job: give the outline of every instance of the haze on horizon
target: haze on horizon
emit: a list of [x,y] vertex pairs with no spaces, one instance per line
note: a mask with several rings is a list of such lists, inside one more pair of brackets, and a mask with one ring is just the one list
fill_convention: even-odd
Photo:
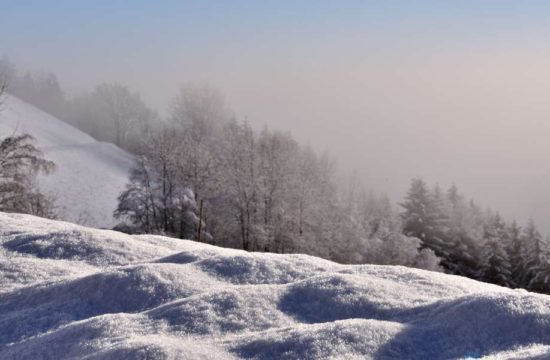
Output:
[[546,234],[550,233],[550,187],[547,180],[550,176],[550,105],[547,94],[550,84],[550,36],[549,3],[542,1],[420,1],[413,3],[405,1],[273,1],[261,2],[241,1],[222,2],[206,1],[127,2],[117,1],[0,1],[0,55],[7,55],[21,70],[42,70],[55,72],[64,88],[72,95],[90,89],[100,82],[119,82],[140,93],[147,102],[161,113],[167,113],[180,85],[188,83],[208,83],[220,89],[239,119],[246,119],[255,125],[291,131],[298,140],[335,155],[343,171],[356,170],[370,188],[388,193],[394,200],[401,199],[413,176],[447,187],[453,183],[465,194],[511,218],[524,221],[531,215]]

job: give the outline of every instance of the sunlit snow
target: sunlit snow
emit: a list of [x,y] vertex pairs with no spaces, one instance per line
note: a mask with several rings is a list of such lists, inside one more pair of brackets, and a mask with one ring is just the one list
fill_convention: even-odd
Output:
[[396,266],[346,266],[304,255],[280,255],[225,249],[189,241],[153,236],[131,236],[111,231],[93,229],[27,216],[0,213],[0,359],[198,359],[219,359],[247,358],[254,359],[447,359],[485,356],[489,359],[548,358],[550,354],[550,297],[486,284],[460,277]]
[[47,194],[55,197],[61,219],[97,227],[112,227],[115,223],[113,212],[117,205],[117,198],[128,180],[128,171],[133,163],[133,156],[111,144],[99,142],[88,135],[60,120],[10,95],[6,95],[3,100],[0,122],[0,138],[16,134],[28,133],[36,139],[38,147],[44,152],[46,159],[56,162],[57,169],[53,174],[40,177],[40,185]]

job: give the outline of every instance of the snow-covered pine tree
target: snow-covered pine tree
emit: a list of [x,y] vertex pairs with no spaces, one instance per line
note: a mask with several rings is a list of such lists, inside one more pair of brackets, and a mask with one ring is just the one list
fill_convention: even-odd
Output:
[[511,267],[504,243],[505,235],[505,225],[499,214],[489,214],[484,231],[484,241],[482,249],[481,260],[478,278],[484,281],[503,286],[510,286],[512,282],[511,279]]
[[447,192],[445,209],[448,222],[448,230],[446,236],[449,254],[446,264],[448,272],[459,275],[472,277],[476,276],[479,247],[476,241],[476,215],[463,196],[460,195],[457,188],[454,184]]
[[542,237],[532,219],[530,219],[521,236],[523,247],[522,257],[524,262],[524,276],[521,282],[526,285],[529,290],[535,290],[538,286],[535,281],[535,279],[542,268],[541,254],[542,256],[541,247]]
[[431,193],[422,179],[413,179],[405,200],[401,205],[405,210],[400,214],[403,221],[403,231],[405,235],[419,238],[422,242],[422,246],[432,249],[437,255],[445,260],[448,258],[448,245],[445,240],[445,235],[447,228],[447,220],[443,211],[442,198],[440,191],[435,191]]
[[405,198],[405,202],[400,205],[405,209],[401,214],[403,221],[403,230],[406,236],[413,236],[418,238],[425,243],[430,233],[429,216],[429,210],[430,202],[428,189],[424,181],[420,179],[413,179],[409,190]]
[[525,277],[525,263],[523,245],[521,238],[521,229],[515,220],[511,224],[506,227],[506,248],[509,258],[511,266],[511,285],[515,287],[525,287],[529,284],[522,283]]
[[546,241],[541,241],[540,244],[541,253],[539,258],[540,260],[539,265],[533,269],[534,276],[529,283],[528,288],[532,291],[548,294],[550,295],[550,239],[546,237]]
[[136,159],[136,164],[130,171],[129,180],[124,191],[118,196],[118,206],[114,214],[117,219],[126,218],[131,224],[131,229],[125,229],[128,231],[132,230],[136,232],[153,233],[158,233],[161,229],[158,217],[158,209],[153,188],[152,169],[148,166],[146,156],[141,156]]

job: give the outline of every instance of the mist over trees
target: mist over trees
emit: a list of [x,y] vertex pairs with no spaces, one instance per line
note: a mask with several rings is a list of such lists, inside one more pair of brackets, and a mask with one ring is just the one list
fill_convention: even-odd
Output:
[[99,84],[91,91],[72,97],[67,97],[60,85],[55,74],[42,72],[36,73],[26,72],[21,74],[12,62],[5,56],[0,61],[0,72],[3,76],[10,93],[52,115],[67,122],[98,140],[112,143],[131,152],[135,153],[140,145],[141,134],[147,133],[151,123],[157,116],[144,102],[138,93],[132,92],[125,86],[118,84]]
[[402,235],[400,218],[392,209],[388,199],[367,193],[358,182],[351,182],[347,190],[339,186],[334,162],[325,154],[319,155],[310,148],[302,146],[288,133],[265,129],[260,132],[255,131],[245,122],[239,122],[224,103],[222,95],[214,88],[203,86],[190,86],[182,89],[174,101],[174,107],[167,123],[151,129],[141,150],[126,191],[121,196],[116,214],[124,223],[121,228],[140,233],[153,232],[182,238],[189,237],[196,240],[201,236],[200,226],[205,235],[200,239],[214,244],[239,248],[249,251],[265,251],[281,253],[301,252],[347,263],[362,263],[399,264],[439,270],[438,260],[431,249],[420,249],[420,240]]
[[155,116],[152,110],[147,107],[138,94],[119,84],[100,84],[91,92],[80,95],[68,102],[62,118],[74,126],[82,130],[98,140],[112,143],[131,152],[136,152],[139,145],[140,134],[147,133],[151,121]]
[[421,179],[413,179],[408,192],[398,208],[394,208],[386,196],[369,192],[355,175],[342,182],[335,163],[328,154],[320,154],[298,142],[288,133],[267,129],[258,132],[233,114],[220,92],[209,86],[185,86],[175,97],[171,114],[162,120],[142,101],[139,95],[119,84],[100,84],[91,91],[69,99],[64,95],[54,75],[19,75],[6,59],[0,62],[0,67],[12,80],[15,95],[61,118],[99,140],[113,143],[135,154],[137,159],[125,191],[121,193],[115,215],[120,221],[119,230],[135,233],[152,233],[197,240],[246,250],[282,253],[305,253],[344,263],[362,263],[402,265],[447,272],[509,287],[519,287],[550,294],[550,245],[541,235],[532,221],[522,227],[514,221],[507,221],[496,212],[484,209],[460,193],[456,185],[446,189],[430,186]]
[[406,234],[422,240],[422,247],[432,249],[439,258],[446,272],[469,277],[503,286],[524,288],[534,291],[550,293],[550,243],[542,238],[533,221],[529,221],[523,229],[515,221],[507,222],[496,212],[489,210],[482,211],[473,201],[467,201],[454,185],[444,194],[437,186],[431,190],[422,179],[414,179],[402,205],[403,209],[401,215],[403,222],[403,229]]

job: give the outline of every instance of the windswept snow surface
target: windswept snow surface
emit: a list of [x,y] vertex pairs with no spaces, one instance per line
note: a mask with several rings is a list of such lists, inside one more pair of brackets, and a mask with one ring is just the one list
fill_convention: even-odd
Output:
[[40,185],[44,191],[57,199],[61,219],[97,227],[112,227],[115,223],[113,215],[117,202],[117,197],[124,188],[128,178],[128,171],[134,162],[132,156],[114,145],[100,142],[68,124],[10,95],[5,95],[0,114],[0,138],[14,134],[28,133],[37,139],[37,144],[44,153],[46,158],[56,163],[57,169],[54,173],[40,178]]
[[151,236],[131,236],[111,231],[94,229],[22,215],[0,214],[0,359],[7,359],[410,359],[450,359],[483,357],[489,359],[550,359],[550,297],[489,285],[460,277],[396,266],[346,266],[304,255],[278,255],[225,249],[190,241]]

